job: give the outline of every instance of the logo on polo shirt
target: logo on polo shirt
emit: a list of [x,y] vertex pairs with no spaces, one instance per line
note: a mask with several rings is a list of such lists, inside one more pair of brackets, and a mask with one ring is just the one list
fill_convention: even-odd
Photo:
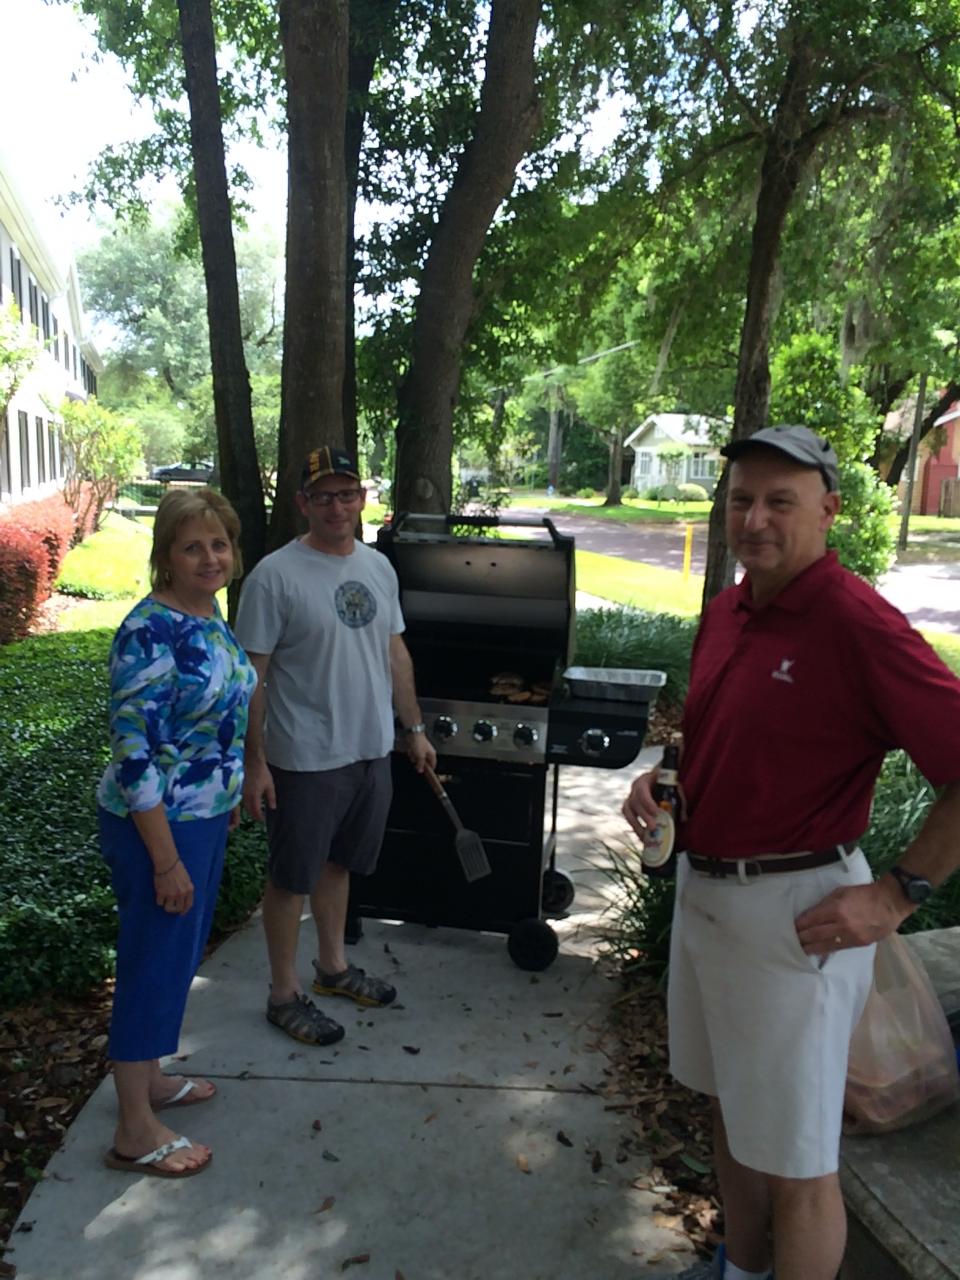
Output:
[[794,683],[793,677],[790,673],[790,670],[796,660],[785,658],[781,660],[780,667],[771,672],[772,677],[783,682]]

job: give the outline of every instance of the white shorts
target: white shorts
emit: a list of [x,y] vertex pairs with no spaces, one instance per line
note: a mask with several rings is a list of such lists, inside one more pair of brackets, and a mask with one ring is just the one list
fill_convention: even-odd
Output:
[[875,946],[844,949],[824,957],[808,956],[799,945],[794,920],[837,888],[870,883],[873,874],[859,849],[844,861],[811,870],[752,877],[744,884],[735,877],[713,879],[691,870],[686,857],[680,856],[671,948],[668,997],[671,1072],[686,1087],[719,1098],[731,1153],[738,1162],[756,1171],[789,1178],[813,1178],[837,1171],[849,1042],[871,988]]

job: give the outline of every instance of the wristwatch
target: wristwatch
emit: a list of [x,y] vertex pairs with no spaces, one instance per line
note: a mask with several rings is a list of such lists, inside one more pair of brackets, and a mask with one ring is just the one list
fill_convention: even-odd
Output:
[[933,893],[933,886],[928,879],[908,871],[898,865],[889,868],[890,873],[897,881],[906,899],[913,905],[919,905],[925,902]]
[[426,733],[426,724],[422,722],[403,728],[402,732],[404,736],[417,735]]

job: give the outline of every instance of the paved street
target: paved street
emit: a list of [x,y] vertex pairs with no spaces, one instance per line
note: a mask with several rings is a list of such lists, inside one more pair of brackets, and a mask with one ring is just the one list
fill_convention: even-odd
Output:
[[[880,583],[879,590],[918,627],[960,634],[960,562],[895,566]],[[680,571],[683,565],[684,528],[682,524],[663,526],[638,526],[595,518],[578,519],[559,516],[553,519],[558,530],[575,536],[578,548]],[[707,526],[694,524],[692,572],[703,574],[706,554]],[[543,511],[511,510],[513,516],[540,517]]]

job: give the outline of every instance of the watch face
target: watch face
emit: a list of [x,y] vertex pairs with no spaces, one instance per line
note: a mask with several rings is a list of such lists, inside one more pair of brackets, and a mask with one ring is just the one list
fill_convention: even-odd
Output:
[[891,870],[901,887],[906,898],[913,904],[920,904],[926,901],[932,894],[933,888],[930,882],[925,878],[911,873],[899,867],[895,867]]
[[923,903],[929,898],[932,892],[932,886],[928,880],[920,877],[911,877],[904,885],[905,892],[909,900],[915,904]]

